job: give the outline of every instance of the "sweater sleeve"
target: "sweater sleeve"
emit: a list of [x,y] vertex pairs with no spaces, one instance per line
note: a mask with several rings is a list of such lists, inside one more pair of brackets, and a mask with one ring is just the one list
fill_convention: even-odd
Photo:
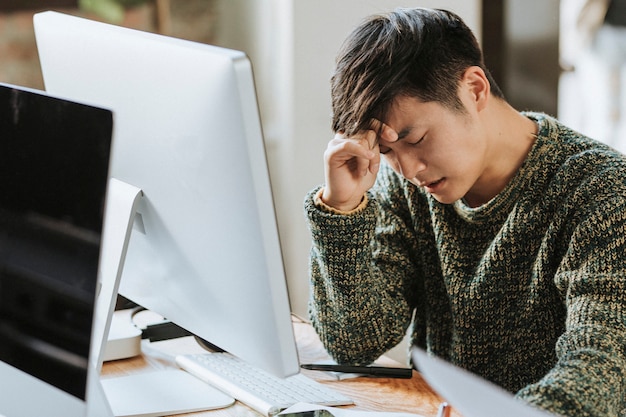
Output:
[[[310,262],[311,292],[309,302],[309,315],[316,331],[329,354],[339,363],[369,364],[402,340],[411,321],[415,299],[415,276],[420,274],[412,256],[415,252],[413,230],[407,225],[410,221],[406,207],[400,208],[397,203],[392,207],[383,208],[385,198],[375,192],[369,192],[366,207],[354,213],[345,214],[329,213],[314,204],[315,189],[307,194],[305,202],[305,211],[312,239]],[[389,197],[389,201],[400,201],[404,199],[397,196]],[[398,188],[386,192],[401,192]]]
[[626,389],[626,273],[624,258],[626,248],[626,206],[621,198],[616,198],[608,204],[596,207],[576,229],[572,236],[567,253],[555,278],[555,284],[563,294],[567,312],[565,329],[556,346],[557,362],[553,369],[538,382],[521,390],[518,396],[538,406],[559,414],[570,416],[622,416]]

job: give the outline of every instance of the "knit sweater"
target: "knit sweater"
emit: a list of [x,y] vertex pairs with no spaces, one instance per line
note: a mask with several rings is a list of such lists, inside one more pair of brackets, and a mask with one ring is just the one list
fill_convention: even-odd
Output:
[[537,139],[522,166],[504,190],[486,204],[472,209],[461,200],[451,204],[441,204],[420,187],[414,186],[383,162],[374,187],[367,194],[367,202],[361,210],[346,215],[328,212],[314,203],[315,188],[305,198],[305,211],[312,238],[310,265],[311,294],[309,304],[310,318],[329,354],[340,363],[369,364],[402,340],[408,330],[414,344],[479,375],[539,407],[564,416],[624,416],[626,376],[626,156],[569,129],[551,117],[538,113],[523,113],[539,125]]

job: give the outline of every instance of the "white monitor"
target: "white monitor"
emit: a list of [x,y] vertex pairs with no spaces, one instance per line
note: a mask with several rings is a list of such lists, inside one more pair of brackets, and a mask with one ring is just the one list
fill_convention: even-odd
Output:
[[115,145],[112,157],[112,176],[142,190],[120,282],[120,293],[138,304],[163,316],[192,333],[249,362],[280,376],[296,374],[299,370],[284,270],[251,65],[245,53],[120,27],[54,12],[35,14],[35,31],[45,86],[47,92],[113,109],[116,116],[114,131]]
[[0,415],[8,417],[30,417],[35,416],[62,417],[111,416],[103,397],[96,370],[89,360],[94,310],[97,287],[112,130],[112,113],[107,110],[52,97],[42,92],[4,84],[0,88],[0,268]]

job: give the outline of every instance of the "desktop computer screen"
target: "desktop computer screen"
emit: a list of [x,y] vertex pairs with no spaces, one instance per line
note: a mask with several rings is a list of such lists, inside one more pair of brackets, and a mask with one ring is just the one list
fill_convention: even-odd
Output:
[[244,53],[217,47],[129,29],[54,12],[35,14],[35,31],[45,87],[48,92],[112,109],[116,114],[111,176],[141,189],[143,196],[138,203],[120,283],[120,293],[138,304],[163,316],[195,335],[245,360],[280,376],[296,374],[299,370],[284,270],[251,65]]
[[112,127],[112,113],[107,110],[52,97],[42,92],[1,84],[0,90],[0,224],[0,414],[9,417],[43,416],[54,417],[81,417],[87,415],[88,382],[93,370],[89,360],[93,313],[97,287],[99,257],[107,186]]

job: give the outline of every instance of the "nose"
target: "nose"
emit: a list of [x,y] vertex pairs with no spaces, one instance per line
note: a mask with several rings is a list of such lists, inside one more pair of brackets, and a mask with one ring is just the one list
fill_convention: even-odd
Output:
[[427,166],[425,162],[420,156],[413,153],[403,153],[398,155],[397,156],[397,164],[399,172],[405,178],[410,180],[415,178],[417,174],[424,170]]

